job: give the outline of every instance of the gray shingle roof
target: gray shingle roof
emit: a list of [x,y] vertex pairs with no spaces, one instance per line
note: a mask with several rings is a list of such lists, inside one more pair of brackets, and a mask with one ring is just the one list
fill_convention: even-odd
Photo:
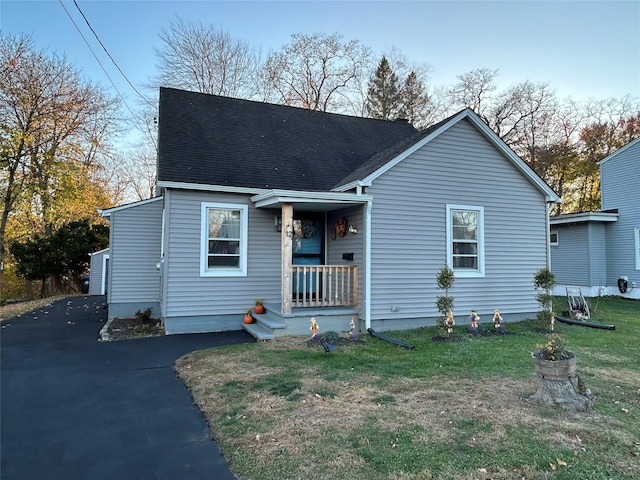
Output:
[[158,155],[158,181],[260,188],[318,191],[329,190],[379,153],[416,134],[416,129],[407,123],[369,119],[184,91],[175,89],[160,88]]

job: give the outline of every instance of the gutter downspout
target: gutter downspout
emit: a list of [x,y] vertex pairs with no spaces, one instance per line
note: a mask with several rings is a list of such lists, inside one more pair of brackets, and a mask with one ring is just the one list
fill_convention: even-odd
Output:
[[371,225],[372,201],[368,200],[365,207],[365,268],[365,275],[364,279],[365,285],[364,311],[365,317],[365,331],[368,331],[371,327],[371,249]]

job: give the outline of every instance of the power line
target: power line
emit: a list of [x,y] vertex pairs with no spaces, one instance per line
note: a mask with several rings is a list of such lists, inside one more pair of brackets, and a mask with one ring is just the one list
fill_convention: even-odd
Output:
[[111,55],[89,22],[87,18],[83,12],[78,5],[76,0],[73,0],[75,6],[82,16],[86,23],[89,28],[98,42],[101,46],[111,61],[118,70],[122,76],[136,93],[146,102],[151,106],[154,107],[156,106],[148,100],[143,94],[141,94],[128,78]]
[[[141,131],[145,131],[140,122],[138,118],[131,109],[123,96],[116,86],[99,59],[93,50],[91,46],[78,26],[75,21],[66,8],[62,0],[59,0],[59,2],[81,37],[88,48],[94,57],[96,61],[104,73],[116,92],[123,103],[131,115],[132,119],[136,122]],[[142,98],[149,103],[150,103],[143,95]]]

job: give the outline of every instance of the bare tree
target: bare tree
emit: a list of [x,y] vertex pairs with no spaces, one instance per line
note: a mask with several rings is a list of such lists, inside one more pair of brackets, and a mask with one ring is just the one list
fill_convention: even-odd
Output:
[[261,67],[260,56],[246,41],[233,39],[229,33],[209,25],[187,22],[177,17],[170,21],[169,27],[161,30],[159,37],[161,41],[161,47],[154,49],[159,63],[157,65],[158,73],[154,81],[158,85],[238,98],[253,98],[257,93],[256,78]]
[[113,194],[121,204],[143,200],[154,197],[156,193],[156,152],[154,148],[140,146],[123,152],[111,159],[108,166],[105,170],[105,181],[111,186]]
[[452,103],[457,109],[470,108],[488,123],[490,124],[489,117],[487,111],[493,100],[493,93],[497,88],[495,81],[498,71],[485,68],[480,68],[457,76],[458,82],[449,88],[448,95]]
[[356,40],[342,41],[342,37],[337,34],[329,35],[317,33],[312,35],[297,34],[292,35],[292,41],[280,50],[272,53],[265,64],[268,85],[275,96],[275,100],[286,105],[297,106],[313,110],[330,111],[343,111],[350,104],[349,95],[354,91],[358,78],[363,76],[370,59],[370,51]]

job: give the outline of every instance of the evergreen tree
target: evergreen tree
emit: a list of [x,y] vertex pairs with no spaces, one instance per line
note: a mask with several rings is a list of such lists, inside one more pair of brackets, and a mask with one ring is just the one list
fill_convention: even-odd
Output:
[[407,77],[400,93],[400,101],[401,105],[400,114],[401,118],[407,119],[412,125],[417,125],[426,114],[428,109],[430,100],[424,86],[417,76],[416,72],[411,71]]
[[400,107],[401,93],[397,76],[392,69],[386,57],[384,55],[379,63],[374,75],[369,82],[366,106],[368,114],[373,118],[389,120],[398,118]]

